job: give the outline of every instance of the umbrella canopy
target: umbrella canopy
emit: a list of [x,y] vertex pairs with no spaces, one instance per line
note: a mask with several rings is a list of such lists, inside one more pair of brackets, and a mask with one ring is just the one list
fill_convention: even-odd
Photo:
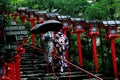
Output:
[[45,22],[40,24],[35,25],[31,30],[31,33],[44,33],[50,31],[57,31],[58,32],[63,26],[64,25],[60,22],[55,20],[49,20]]

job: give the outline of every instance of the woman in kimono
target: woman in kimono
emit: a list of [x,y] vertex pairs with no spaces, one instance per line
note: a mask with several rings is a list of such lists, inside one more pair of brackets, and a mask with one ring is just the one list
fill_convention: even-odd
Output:
[[[66,50],[67,50],[69,46],[69,42],[67,37],[61,32],[58,32],[55,36],[55,47],[56,47],[59,54],[62,59],[66,60]],[[68,66],[66,62],[62,60],[59,61],[60,65],[60,71],[63,72],[65,67],[66,69]]]

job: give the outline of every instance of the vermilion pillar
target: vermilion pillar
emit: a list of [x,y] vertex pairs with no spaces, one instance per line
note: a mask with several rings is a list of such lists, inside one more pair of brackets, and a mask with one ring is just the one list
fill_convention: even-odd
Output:
[[93,52],[93,58],[94,60],[95,72],[98,72],[98,60],[97,56],[96,43],[96,36],[94,35],[92,36],[92,40]]
[[[67,31],[71,28],[63,28],[63,31],[66,36],[67,36]],[[70,75],[70,68],[68,63],[68,77],[69,75],[68,80],[71,80]],[[69,61],[69,53],[67,49],[66,52],[66,60]]]
[[82,49],[81,38],[81,34],[86,31],[84,29],[83,27],[85,27],[85,21],[84,21],[80,18],[71,18],[73,26],[73,33],[77,34],[77,42],[78,52],[79,62],[80,66],[83,66],[83,61],[82,56],[83,58],[82,53]]
[[26,17],[21,17],[22,25],[26,25],[25,24]]
[[80,37],[81,39],[80,34],[81,33],[77,33],[77,39],[78,43],[77,41],[78,45],[78,49],[79,61],[80,66],[83,66],[82,53],[82,48],[81,41]]
[[98,61],[97,52],[96,41],[96,37],[100,35],[99,29],[99,25],[97,24],[101,24],[101,23],[95,20],[96,21],[92,20],[94,21],[88,21],[86,26],[90,26],[85,28],[87,29],[86,30],[88,34],[86,35],[90,37],[91,37],[92,41],[92,47],[93,51],[92,49],[93,53],[93,59],[95,71],[97,74],[98,70]]
[[20,77],[20,66],[21,56],[18,54],[16,54],[15,57],[15,63],[16,75],[16,80],[21,80]]
[[7,14],[8,18],[8,20],[10,20],[10,16],[11,12],[7,12],[4,14]]
[[[31,18],[33,19],[30,19],[32,29],[34,27],[34,23],[36,19],[35,18]],[[35,36],[36,35],[32,34],[32,45],[35,46]]]
[[15,67],[14,69],[15,65],[14,67],[14,62],[12,61],[8,63],[8,76],[11,80],[15,80]]
[[24,36],[23,39],[23,43],[26,44],[27,42],[27,36]]
[[16,23],[17,24],[16,18],[20,15],[17,13],[13,13],[12,16],[14,16],[14,20]]
[[7,71],[7,63],[5,61],[5,64],[3,66],[3,72],[2,70],[3,74],[2,79],[4,80],[8,80]]
[[16,46],[16,54],[14,55],[15,67],[16,79],[16,80],[20,80],[20,64],[21,58],[21,54],[24,54],[25,52],[25,48],[24,50],[23,45],[24,44],[20,43]]
[[113,68],[114,72],[115,78],[118,78],[118,72],[117,68],[116,55],[115,44],[114,40],[116,39],[112,38],[111,39],[111,45],[112,57]]
[[111,43],[111,47],[112,59],[112,63],[113,67],[114,75],[116,79],[114,80],[118,80],[118,72],[117,68],[116,55],[115,41],[116,38],[119,38],[119,31],[118,26],[120,25],[120,21],[118,20],[112,20],[110,21],[103,21],[103,23],[106,29],[107,34],[106,39],[109,39]]

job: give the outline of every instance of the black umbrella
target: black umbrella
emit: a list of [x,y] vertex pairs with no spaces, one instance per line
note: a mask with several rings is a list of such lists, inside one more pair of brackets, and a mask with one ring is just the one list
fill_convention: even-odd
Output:
[[44,33],[50,31],[57,31],[58,32],[63,26],[64,25],[60,22],[55,20],[49,20],[45,22],[40,24],[35,25],[31,30],[31,33]]

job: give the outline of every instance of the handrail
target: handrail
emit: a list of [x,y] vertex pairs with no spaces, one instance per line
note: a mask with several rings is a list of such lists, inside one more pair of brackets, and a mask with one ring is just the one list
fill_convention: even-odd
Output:
[[[53,54],[53,56],[64,61],[70,65],[82,71],[83,71],[83,72],[88,74],[88,77],[92,76],[93,77],[99,80],[103,80],[103,79],[87,71],[72,63],[66,60],[61,58],[55,54]],[[26,45],[36,49],[40,49],[39,50],[41,49],[34,46],[28,44],[24,44]]]
[[93,77],[98,79],[99,80],[103,80],[103,79],[87,71],[72,63],[66,60],[61,58],[55,54],[53,54],[56,58],[61,59],[70,65],[86,73]]
[[23,44],[24,46],[28,46],[36,49],[41,49],[37,47],[29,44]]
[[28,46],[32,48],[37,49],[41,51],[45,51],[40,48],[42,47],[39,48],[35,46],[28,44],[23,44],[24,46]]

